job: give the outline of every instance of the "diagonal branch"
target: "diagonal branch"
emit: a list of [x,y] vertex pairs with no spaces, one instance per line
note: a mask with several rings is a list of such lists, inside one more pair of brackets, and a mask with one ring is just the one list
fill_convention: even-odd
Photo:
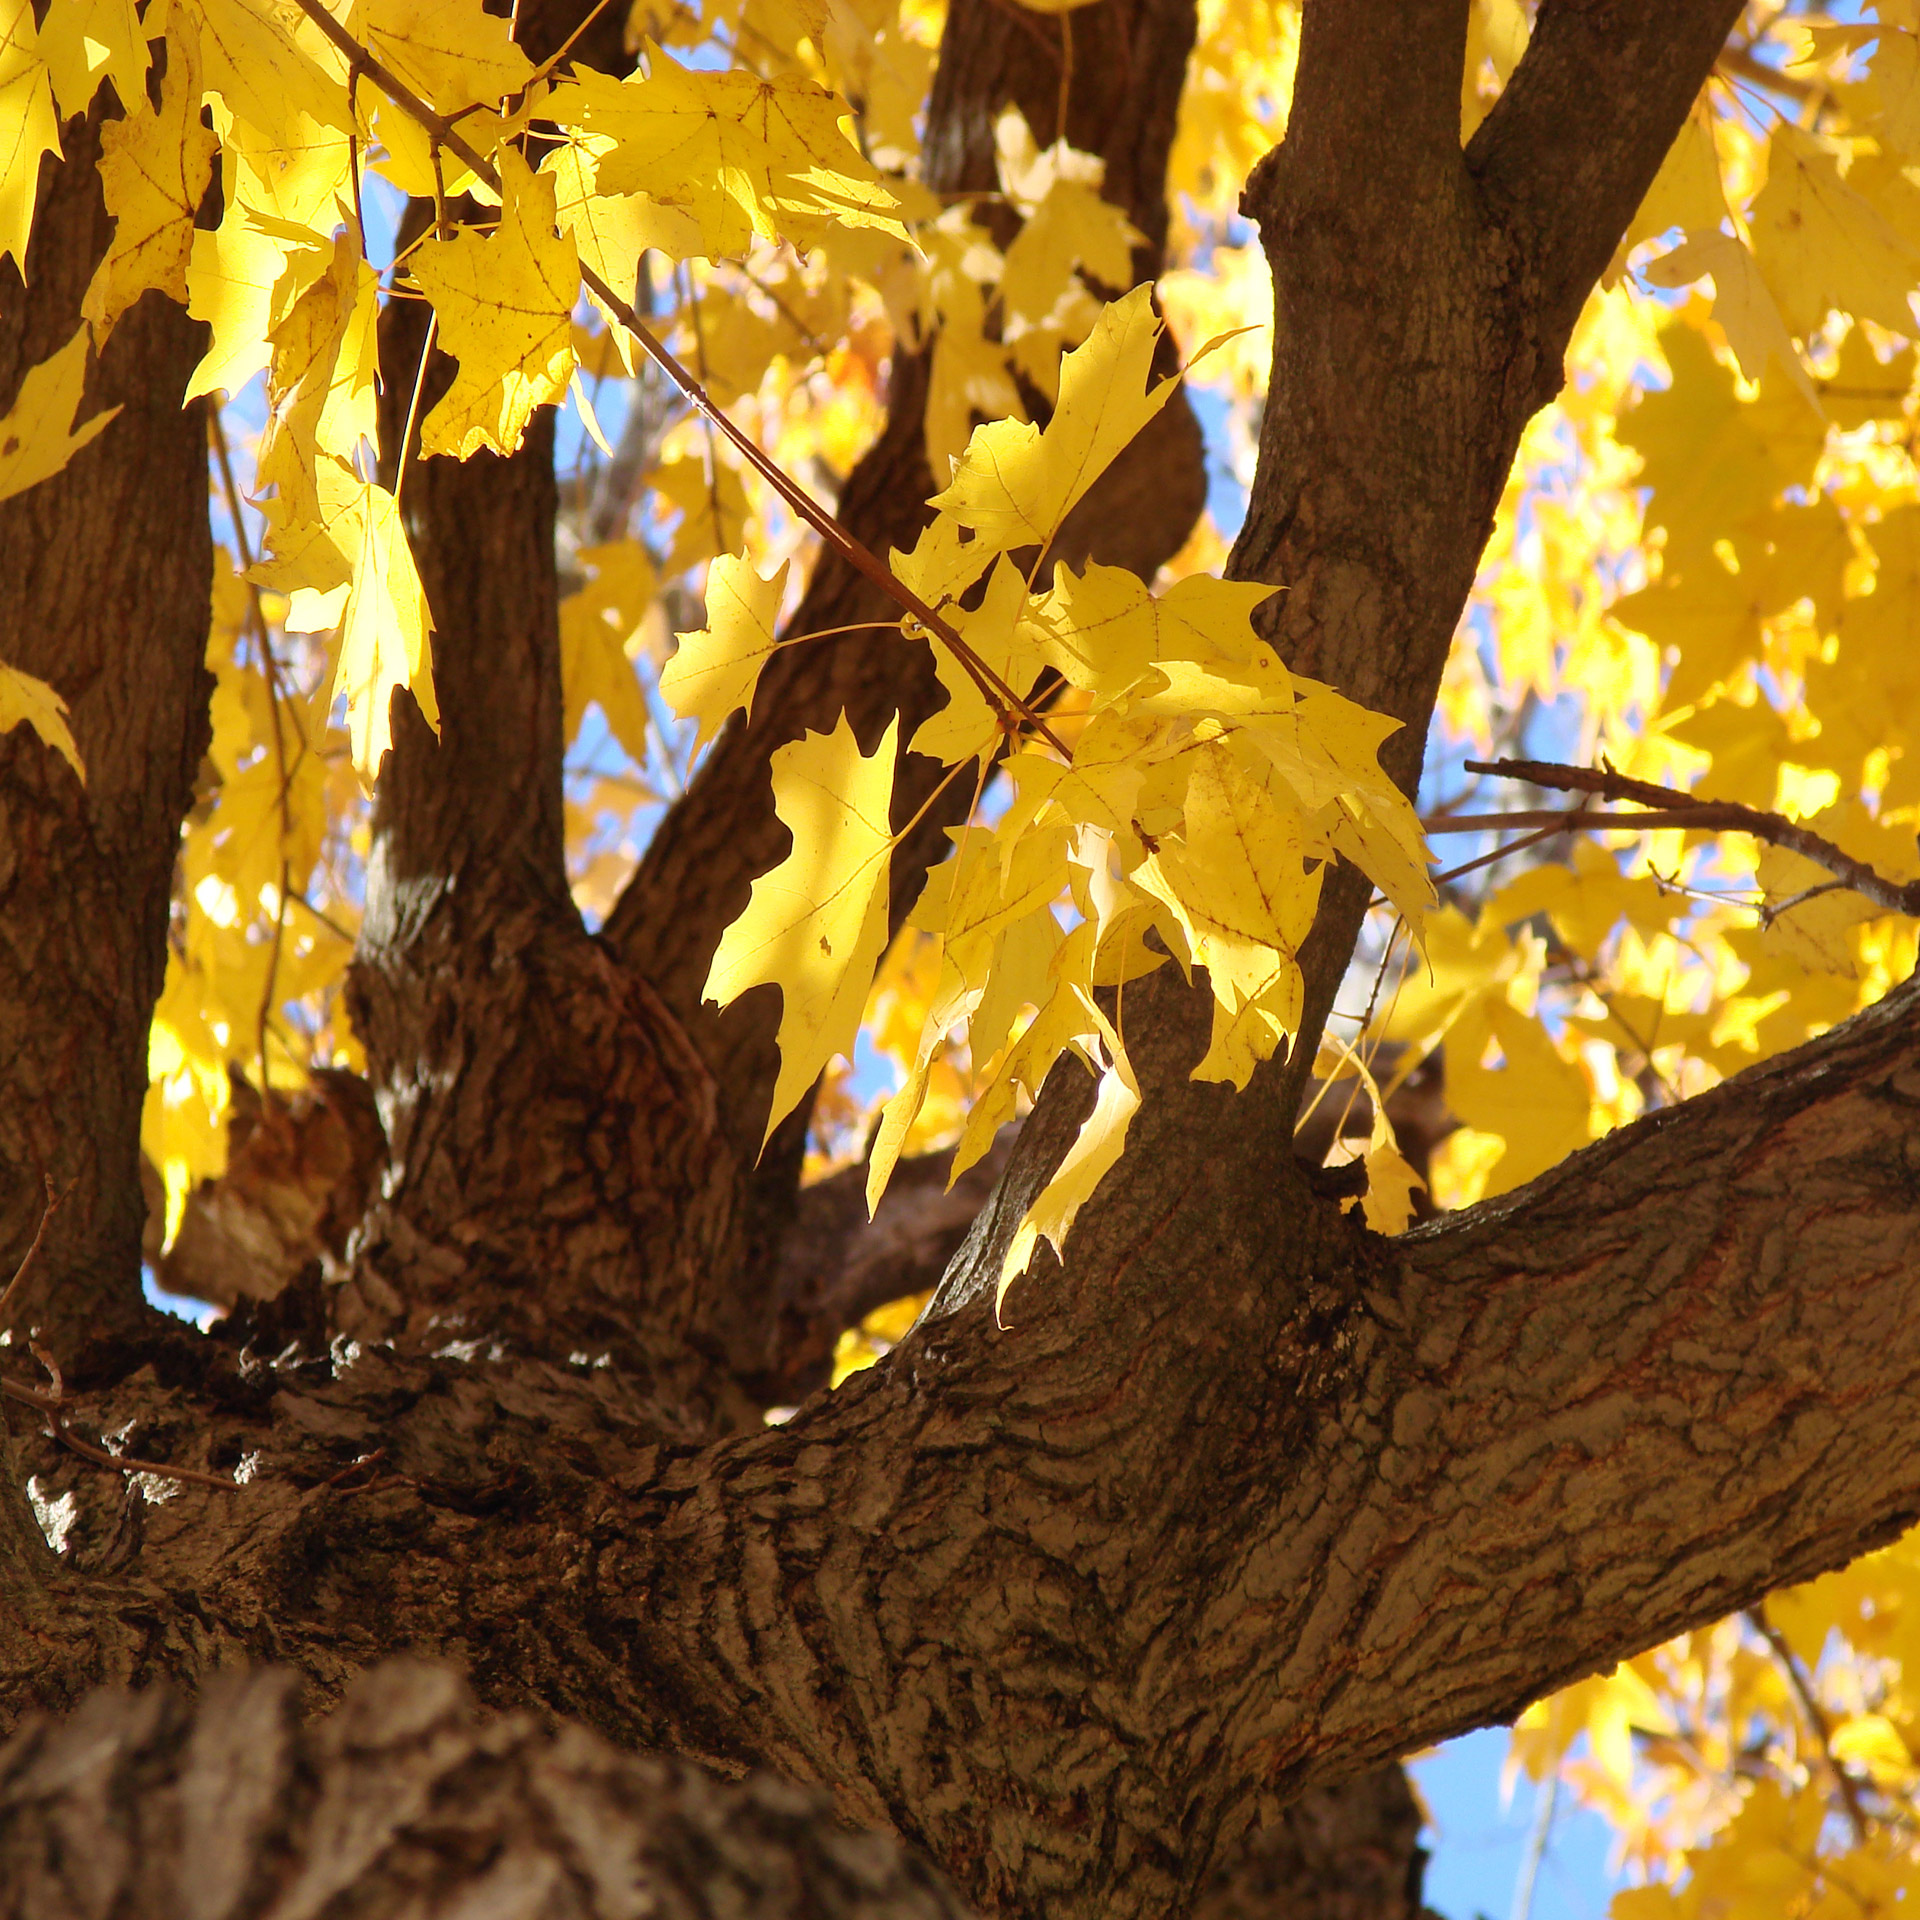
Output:
[[[1644,814],[1570,814],[1581,826],[1646,828],[1679,826],[1691,831],[1744,833],[1794,853],[1826,869],[1848,888],[1889,912],[1920,918],[1920,880],[1902,883],[1887,878],[1828,839],[1778,813],[1705,798],[1617,773],[1612,768],[1587,769],[1556,764],[1503,759],[1495,762],[1465,762],[1468,772],[1491,774],[1549,789],[1590,793],[1606,799],[1633,802],[1652,811]],[[1514,824],[1529,824],[1531,815],[1505,816]],[[1466,831],[1464,823],[1456,821],[1442,831]]]
[[[720,432],[769,486],[839,557],[871,581],[915,624],[951,652],[1005,722],[1025,724],[1066,757],[1071,757],[1042,717],[966,644],[954,628],[795,481],[741,429],[648,327],[628,298],[611,288],[594,268],[581,261],[581,281],[683,393],[703,419]],[[497,195],[502,191],[498,170],[459,131],[455,125],[412,90],[329,13],[321,0],[296,0],[302,11],[347,59],[353,72],[365,74],[399,107]]]
[[1469,144],[1466,161],[1524,256],[1524,274],[1542,333],[1550,337],[1569,328],[1643,198],[1742,11],[1742,0],[1710,0],[1676,6],[1672,0],[1546,0],[1538,12],[1529,46],[1500,98]]

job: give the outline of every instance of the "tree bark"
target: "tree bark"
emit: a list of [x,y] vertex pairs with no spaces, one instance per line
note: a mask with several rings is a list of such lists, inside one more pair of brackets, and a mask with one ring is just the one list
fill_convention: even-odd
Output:
[[[1196,1181],[1142,1108],[1140,1154],[1165,1168],[1153,1205],[1083,1217],[1063,1272],[1015,1286],[999,1327],[988,1295],[928,1321],[888,1358],[778,1428],[699,1451],[664,1442],[635,1390],[612,1369],[412,1360],[371,1348],[283,1369],[190,1340],[165,1366],[78,1401],[73,1426],[178,1465],[250,1464],[236,1492],[186,1485],[158,1504],[30,1434],[19,1440],[46,1522],[68,1532],[59,1578],[0,1627],[8,1713],[46,1697],[45,1651],[86,1621],[95,1678],[194,1680],[239,1656],[294,1662],[329,1696],[393,1646],[436,1650],[468,1667],[483,1699],[575,1715],[621,1745],[664,1748],[732,1777],[760,1767],[829,1789],[844,1820],[892,1827],[928,1851],[984,1909],[1061,1916],[1182,1914],[1289,1804],[1403,1751],[1512,1714],[1535,1695],[1843,1562],[1920,1517],[1920,1321],[1912,1314],[1912,1251],[1920,1241],[1920,984],[1815,1042],[1591,1147],[1519,1194],[1385,1242],[1310,1193],[1281,1140],[1260,1160],[1219,1150]],[[1216,1088],[1215,1143],[1235,1136],[1234,1097]]]
[[[60,474],[0,505],[0,654],[51,684],[67,700],[86,783],[25,726],[0,736],[0,1288],[26,1253],[47,1206],[47,1182],[62,1197],[15,1309],[16,1324],[71,1361],[89,1339],[131,1334],[142,1320],[140,1118],[147,1082],[147,1028],[164,979],[169,902],[179,831],[208,740],[211,679],[204,668],[212,574],[204,403],[179,404],[206,334],[178,305],[150,292],[118,322],[88,377],[81,417],[117,404],[123,411]],[[63,127],[64,161],[46,162],[24,286],[13,262],[0,263],[0,413],[10,407],[26,372],[65,345],[81,322],[81,299],[112,234],[97,175],[102,108]]]
[[6,1920],[178,1920],[277,1920],[324,1911],[335,1920],[369,1920],[399,1911],[427,1920],[491,1913],[532,1913],[569,1920],[967,1920],[968,1909],[938,1875],[891,1836],[837,1828],[822,1797],[770,1779],[725,1787],[668,1758],[621,1754],[577,1727],[550,1736],[524,1715],[483,1724],[458,1677],[443,1669],[396,1661],[365,1676],[327,1721],[301,1726],[295,1679],[286,1673],[231,1671],[214,1680],[192,1710],[165,1693],[94,1695],[65,1726],[30,1722],[0,1754],[0,1915]]

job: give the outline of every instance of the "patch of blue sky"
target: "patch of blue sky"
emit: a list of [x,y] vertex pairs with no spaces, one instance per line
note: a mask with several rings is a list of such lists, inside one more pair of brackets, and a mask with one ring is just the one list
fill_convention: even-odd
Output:
[[[1544,1789],[1521,1776],[1509,1796],[1502,1784],[1510,1737],[1503,1728],[1486,1728],[1449,1741],[1410,1763],[1410,1770],[1430,1818],[1422,1838],[1430,1853],[1424,1889],[1425,1904],[1448,1920],[1604,1920],[1614,1892],[1626,1883],[1611,1863],[1613,1829],[1598,1815],[1577,1805],[1563,1790],[1547,1806]],[[1519,1911],[1530,1853],[1537,1846],[1540,1853],[1526,1916]]]

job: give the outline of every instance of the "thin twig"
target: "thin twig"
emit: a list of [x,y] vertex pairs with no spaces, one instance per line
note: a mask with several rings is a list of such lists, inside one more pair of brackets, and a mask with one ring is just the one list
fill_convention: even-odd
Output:
[[1890,880],[1828,840],[1779,814],[1728,802],[1707,800],[1682,791],[1624,776],[1609,767],[1591,769],[1527,761],[1503,760],[1490,763],[1466,761],[1466,771],[1489,773],[1550,789],[1590,793],[1609,800],[1632,802],[1651,811],[1628,815],[1586,814],[1585,820],[1635,828],[1678,826],[1693,832],[1741,832],[1791,851],[1826,869],[1847,887],[1887,911],[1920,918],[1920,880],[1903,884]]
[[[281,856],[271,951],[257,1019],[257,1046],[262,1100],[269,1095],[268,1036],[282,946],[290,871],[285,851],[292,837],[290,810],[290,770],[283,727],[283,697],[270,632],[258,586],[252,579],[253,559],[220,412],[217,408],[209,413],[210,431],[249,596],[250,615],[268,694],[278,786],[277,795]],[[300,744],[303,753],[308,746],[303,733]]]
[[395,483],[393,491],[394,511],[398,512],[416,433],[419,409],[429,362],[437,334],[438,309],[430,312],[412,388],[399,451],[397,456]]
[[1745,1619],[1759,1633],[1786,1674],[1805,1717],[1819,1745],[1825,1766],[1832,1776],[1844,1804],[1858,1845],[1864,1846],[1868,1838],[1868,1817],[1859,1796],[1857,1783],[1837,1758],[1833,1750],[1830,1723],[1812,1687],[1811,1679],[1785,1639],[1766,1617],[1763,1604],[1746,1610]]
[[112,1453],[76,1436],[63,1420],[65,1401],[62,1393],[44,1394],[0,1375],[0,1394],[45,1415],[49,1435],[80,1457],[98,1465],[129,1474],[146,1474],[233,1491],[240,1484],[231,1478]]
[[46,1202],[33,1238],[4,1291],[0,1293],[0,1332],[6,1332],[10,1326],[9,1315],[17,1294],[23,1285],[41,1248],[48,1224],[62,1202],[72,1190],[71,1184],[64,1192],[57,1190],[51,1175],[43,1175]]
[[[580,268],[582,285],[619,321],[703,417],[730,441],[746,461],[836,554],[894,601],[926,633],[946,647],[1010,726],[1026,724],[1067,759],[1071,757],[1040,715],[964,642],[956,630],[779,466],[711,397],[700,383],[652,332],[630,303],[583,260]],[[296,0],[302,12],[343,55],[498,195],[502,190],[498,171],[452,124],[356,40],[320,0]]]

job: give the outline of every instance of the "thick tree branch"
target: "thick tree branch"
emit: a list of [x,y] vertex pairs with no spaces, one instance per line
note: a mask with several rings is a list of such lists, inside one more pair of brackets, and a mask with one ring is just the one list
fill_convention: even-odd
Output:
[[1708,0],[1676,7],[1670,0],[1547,0],[1540,8],[1527,52],[1468,148],[1467,161],[1496,215],[1519,241],[1529,300],[1544,340],[1563,339],[1643,198],[1742,10],[1742,0]]
[[[1127,1207],[1115,1176],[1081,1215],[1066,1261],[1015,1284],[997,1324],[990,1285],[950,1297],[887,1359],[776,1429],[700,1451],[667,1442],[617,1373],[351,1353],[287,1370],[211,1361],[188,1415],[150,1371],[95,1399],[89,1418],[147,1435],[191,1431],[209,1468],[252,1462],[238,1493],[186,1486],[157,1508],[102,1509],[48,1441],[19,1438],[44,1504],[68,1499],[62,1594],[27,1592],[23,1636],[80,1619],[129,1678],[203,1672],[244,1652],[295,1661],[329,1691],[393,1643],[457,1653],[489,1699],[579,1714],[623,1744],[667,1747],[731,1774],[762,1766],[831,1788],[844,1819],[894,1826],[943,1862],[978,1902],[1077,1916],[1175,1916],[1296,1798],[1409,1748],[1510,1714],[1539,1693],[1854,1557],[1920,1516],[1920,1023],[1917,985],[1806,1046],[1588,1149],[1523,1192],[1388,1242],[1309,1194],[1286,1135],[1255,1136],[1230,1092],[1204,1088],[1210,1152],[1195,1169],[1152,1102],[1140,1110]],[[14,1702],[41,1682],[16,1669]]]

